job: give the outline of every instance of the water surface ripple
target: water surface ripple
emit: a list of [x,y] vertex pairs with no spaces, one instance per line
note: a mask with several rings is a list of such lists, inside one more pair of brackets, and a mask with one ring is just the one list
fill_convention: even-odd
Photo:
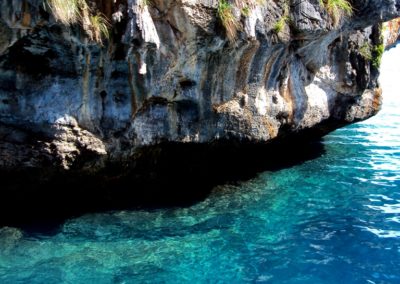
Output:
[[67,221],[56,235],[23,234],[11,229],[3,229],[0,234],[0,283],[244,283],[400,283],[400,128],[399,95],[394,85],[400,76],[399,64],[400,52],[400,46],[384,55],[382,83],[384,87],[385,103],[383,111],[376,117],[365,122],[341,129],[324,138],[325,152],[321,157],[283,170],[262,173],[252,180],[235,185],[218,186],[206,200],[189,207],[147,211],[123,211],[87,215]]

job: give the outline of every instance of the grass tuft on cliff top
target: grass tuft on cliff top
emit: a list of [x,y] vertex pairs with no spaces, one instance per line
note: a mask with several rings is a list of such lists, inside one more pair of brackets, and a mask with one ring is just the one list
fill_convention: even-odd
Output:
[[80,14],[80,4],[81,0],[48,0],[48,2],[47,3],[55,19],[66,25],[76,24],[79,20]]
[[230,42],[235,42],[237,37],[238,30],[242,28],[240,21],[240,16],[234,16],[235,8],[242,16],[247,17],[251,14],[253,9],[257,6],[264,5],[266,0],[219,0],[218,3],[217,15],[226,31],[226,35]]
[[90,16],[90,20],[92,32],[92,34],[88,36],[90,36],[91,40],[93,40],[99,43],[103,42],[102,41],[102,37],[104,37],[108,39],[110,36],[109,32],[109,28],[110,24],[109,23],[103,15],[99,13],[100,14]]
[[320,0],[320,3],[326,10],[331,17],[333,21],[333,25],[336,27],[344,16],[351,16],[353,13],[353,8],[351,4],[348,0]]
[[233,8],[232,4],[231,4],[225,0],[220,0],[218,4],[218,11],[217,9],[218,16],[221,21],[221,22],[225,29],[227,38],[232,42],[236,41],[237,36],[237,32],[240,27],[240,25],[233,13]]
[[47,4],[55,19],[65,25],[70,25],[79,23],[92,41],[102,44],[103,38],[109,38],[109,29],[110,25],[108,21],[104,15],[97,11],[95,12],[91,10],[85,0],[46,0]]

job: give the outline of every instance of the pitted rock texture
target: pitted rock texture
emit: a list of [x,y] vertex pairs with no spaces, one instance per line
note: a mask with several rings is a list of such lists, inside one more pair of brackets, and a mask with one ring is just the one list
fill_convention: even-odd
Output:
[[400,41],[400,18],[397,18],[385,23],[384,28],[384,35],[386,49],[394,46]]
[[[282,138],[311,129],[324,134],[344,125],[370,117],[380,109],[381,93],[377,80],[379,70],[359,51],[364,44],[372,48],[381,44],[379,23],[400,16],[400,0],[353,0],[354,16],[342,19],[336,26],[318,0],[267,1],[255,1],[247,15],[233,10],[241,26],[236,42],[227,41],[224,28],[217,15],[218,0],[153,0],[146,6],[140,0],[90,1],[112,21],[111,38],[101,45],[90,42],[79,26],[64,26],[56,21],[41,0],[0,0],[0,169],[45,168],[97,172],[111,163],[121,163],[132,160],[143,146],[153,146],[163,142],[202,143],[231,140],[255,143],[264,143]],[[278,34],[273,27],[286,11],[290,20]]]

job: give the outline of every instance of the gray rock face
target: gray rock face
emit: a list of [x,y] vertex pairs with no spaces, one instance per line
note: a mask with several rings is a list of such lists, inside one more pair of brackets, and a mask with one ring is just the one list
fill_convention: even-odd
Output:
[[[235,14],[242,25],[236,42],[229,42],[217,14],[218,0],[153,0],[151,5],[145,5],[139,0],[115,1],[112,6],[90,0],[114,20],[111,39],[102,46],[89,41],[78,26],[65,26],[56,22],[40,0],[0,0],[0,170],[42,168],[96,172],[105,168],[107,164],[131,161],[143,146],[152,146],[165,142],[192,143],[206,143],[229,140],[263,143],[312,129],[324,134],[336,128],[374,115],[380,109],[381,93],[377,81],[378,69],[359,52],[363,45],[373,48],[381,43],[378,23],[400,16],[400,0],[352,0],[356,13],[350,18],[343,18],[336,27],[318,0],[292,0],[286,9],[284,1],[267,1],[263,4],[250,5],[249,15]],[[274,32],[274,26],[287,9],[290,21],[280,33]]]
[[22,238],[23,237],[23,233],[19,230],[15,228],[7,227],[3,227],[1,228],[0,229],[0,238],[1,236],[0,244],[0,248],[3,253],[9,253],[17,244]]

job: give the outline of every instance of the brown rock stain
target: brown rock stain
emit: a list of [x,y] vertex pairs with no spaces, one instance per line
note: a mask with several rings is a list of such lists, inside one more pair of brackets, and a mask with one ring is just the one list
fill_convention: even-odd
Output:
[[375,112],[378,112],[380,110],[382,103],[382,89],[380,88],[375,88],[374,91],[374,95],[373,99],[372,106]]
[[399,36],[400,28],[400,18],[396,18],[386,23],[385,26],[388,29],[389,33],[387,41],[387,46],[389,46],[395,44],[398,39],[399,41],[400,35]]
[[279,49],[278,51],[276,51],[272,54],[265,67],[264,72],[263,82],[267,82],[269,79],[272,67],[276,60],[279,55],[280,51]]
[[237,71],[236,76],[236,85],[235,89],[238,91],[244,91],[246,94],[245,90],[246,86],[247,86],[248,76],[250,72],[249,70],[253,59],[260,45],[261,44],[257,41],[252,41],[249,47],[245,49],[243,53],[239,62]]
[[24,1],[22,5],[23,5],[23,10],[21,22],[21,25],[25,27],[29,27],[31,24],[32,17],[29,11],[30,6],[28,2],[26,1]]
[[278,136],[278,128],[273,125],[265,116],[263,119],[263,123],[266,128],[268,131],[269,135],[269,139],[272,139]]

